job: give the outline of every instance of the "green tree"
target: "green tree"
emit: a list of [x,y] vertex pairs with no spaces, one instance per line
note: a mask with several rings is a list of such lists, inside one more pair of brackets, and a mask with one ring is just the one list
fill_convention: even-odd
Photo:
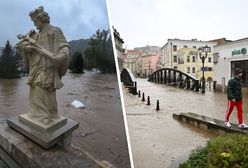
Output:
[[20,73],[20,71],[18,69],[18,62],[19,58],[12,46],[10,45],[9,41],[7,41],[5,47],[2,51],[2,56],[0,58],[0,78],[12,78],[19,77]]
[[113,50],[111,37],[110,32],[109,30],[101,30],[103,31],[97,30],[95,34],[90,38],[90,47],[87,49],[86,49],[84,53],[87,60],[87,67],[92,68],[98,68],[102,73],[111,72],[115,72],[115,64]]
[[80,52],[77,52],[73,53],[72,57],[71,57],[69,69],[73,72],[71,73],[83,73],[84,65],[84,60],[82,54]]

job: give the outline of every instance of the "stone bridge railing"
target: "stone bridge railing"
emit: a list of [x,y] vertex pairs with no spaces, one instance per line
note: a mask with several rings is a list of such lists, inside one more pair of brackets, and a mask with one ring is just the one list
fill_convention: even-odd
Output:
[[[201,88],[201,83],[195,78],[187,74],[175,69],[167,68],[163,68],[156,71],[149,76],[148,81],[157,83],[173,85],[179,88],[189,89],[198,92]],[[213,85],[213,89],[215,89],[215,85]]]
[[133,74],[132,73],[132,72],[125,68],[124,67],[121,73],[121,82],[123,82],[123,85],[130,90],[129,91],[129,92],[135,95],[137,95],[137,82],[136,82]]

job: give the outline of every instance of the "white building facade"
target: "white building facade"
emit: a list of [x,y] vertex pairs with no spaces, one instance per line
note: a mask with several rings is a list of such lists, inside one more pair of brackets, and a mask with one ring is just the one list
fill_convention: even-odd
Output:
[[244,86],[248,87],[248,52],[247,54],[248,46],[248,38],[238,40],[219,45],[214,46],[214,79],[217,83],[217,89],[224,91],[225,90],[228,83],[228,80],[233,76],[235,68],[241,68],[243,72],[242,83],[243,81]]

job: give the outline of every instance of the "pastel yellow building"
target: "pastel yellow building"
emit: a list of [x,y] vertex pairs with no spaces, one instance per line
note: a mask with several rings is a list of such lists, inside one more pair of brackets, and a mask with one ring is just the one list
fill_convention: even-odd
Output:
[[[203,75],[202,70],[202,61],[200,58],[199,54],[198,49],[194,48],[182,48],[178,50],[178,64],[177,69],[194,77],[198,79],[199,80],[201,79]],[[213,79],[213,65],[214,67],[213,60],[213,55],[212,51],[208,53],[206,58],[205,59],[205,63],[204,65],[205,69],[204,74],[206,81],[212,81]]]

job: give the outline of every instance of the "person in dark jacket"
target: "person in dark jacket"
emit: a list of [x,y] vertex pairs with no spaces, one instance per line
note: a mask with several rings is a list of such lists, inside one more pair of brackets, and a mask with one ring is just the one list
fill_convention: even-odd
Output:
[[248,127],[244,122],[243,124],[242,107],[242,85],[241,83],[242,71],[240,68],[236,68],[234,73],[234,77],[231,78],[228,82],[227,91],[228,105],[228,109],[226,110],[225,117],[225,126],[227,127],[231,127],[231,125],[229,121],[229,119],[234,107],[236,106],[237,110],[237,115],[239,124],[239,128],[248,128]]

